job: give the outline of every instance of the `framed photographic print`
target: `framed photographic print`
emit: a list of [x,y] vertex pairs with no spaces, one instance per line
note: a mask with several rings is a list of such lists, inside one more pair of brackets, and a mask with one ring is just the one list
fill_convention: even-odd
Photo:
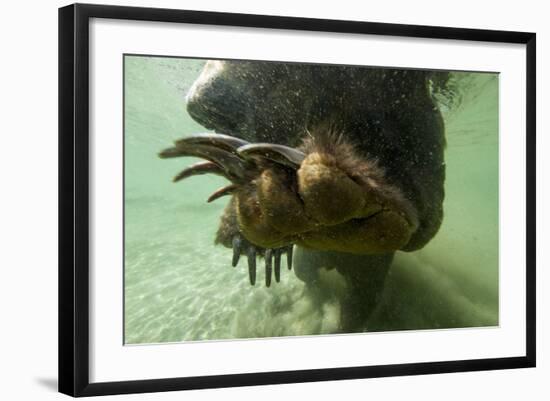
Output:
[[59,9],[59,235],[59,390],[77,396],[177,390],[527,367],[535,366],[535,33],[529,33],[207,12],[77,4]]

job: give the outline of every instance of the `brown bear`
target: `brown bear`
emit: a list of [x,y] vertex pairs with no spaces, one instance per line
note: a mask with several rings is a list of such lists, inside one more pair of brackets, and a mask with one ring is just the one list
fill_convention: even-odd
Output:
[[160,157],[199,156],[208,161],[191,166],[176,176],[175,181],[197,174],[212,173],[226,177],[232,183],[213,194],[209,200],[231,195],[217,234],[216,242],[234,249],[233,264],[237,264],[241,254],[247,255],[251,284],[256,282],[256,257],[265,258],[266,285],[270,286],[273,269],[278,282],[280,275],[281,256],[286,253],[289,267],[294,263],[296,275],[313,288],[320,286],[319,269],[334,269],[343,277],[346,288],[341,297],[341,330],[347,332],[364,330],[396,251],[414,251],[426,245],[437,232],[442,222],[445,172],[444,151],[445,146],[444,123],[432,93],[445,85],[448,73],[430,71],[356,66],[248,61],[208,61],[187,96],[187,110],[195,120],[215,133],[193,135],[176,142],[175,146],[162,152]]

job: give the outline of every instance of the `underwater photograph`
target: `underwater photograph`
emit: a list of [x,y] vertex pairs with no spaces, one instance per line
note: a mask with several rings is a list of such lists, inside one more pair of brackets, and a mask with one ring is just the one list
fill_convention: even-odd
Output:
[[377,66],[339,65],[270,61],[214,60],[129,54],[124,56],[124,345],[397,331],[497,327],[499,322],[499,76],[496,72],[447,71]]

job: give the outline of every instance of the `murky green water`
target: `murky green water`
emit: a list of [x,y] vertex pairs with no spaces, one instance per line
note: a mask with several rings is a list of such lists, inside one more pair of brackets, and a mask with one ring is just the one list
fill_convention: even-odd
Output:
[[[291,272],[283,268],[281,282],[266,289],[263,285],[249,286],[246,265],[230,268],[231,251],[212,243],[226,200],[205,203],[209,195],[224,184],[225,179],[208,175],[194,177],[176,185],[170,182],[175,173],[198,160],[191,158],[160,160],[156,154],[178,138],[205,130],[191,119],[185,111],[185,94],[201,69],[204,61],[162,58],[127,57],[125,63],[125,343],[148,343],[329,333],[334,332],[338,324],[339,306],[335,297],[316,302],[304,293],[305,285]],[[461,74],[454,74],[461,98],[460,105],[444,110],[448,145],[446,153],[447,173],[444,223],[439,233],[422,251],[397,254],[379,304],[370,322],[371,330],[418,329],[498,325],[498,76],[490,74]],[[258,282],[262,283],[261,268]]]

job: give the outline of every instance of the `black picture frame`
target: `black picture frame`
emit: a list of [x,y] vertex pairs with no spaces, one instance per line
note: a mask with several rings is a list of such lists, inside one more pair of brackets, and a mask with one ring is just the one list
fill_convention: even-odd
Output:
[[[424,26],[257,15],[98,5],[76,4],[59,8],[59,391],[72,396],[87,396],[273,384],[395,376],[534,367],[536,362],[535,271],[536,217],[535,190],[536,37],[535,33]],[[89,23],[91,18],[169,22],[213,25],[395,36],[524,44],[526,48],[526,118],[527,186],[526,235],[526,354],[518,357],[451,361],[290,371],[237,374],[112,382],[90,383],[89,376],[89,181],[89,102]]]

